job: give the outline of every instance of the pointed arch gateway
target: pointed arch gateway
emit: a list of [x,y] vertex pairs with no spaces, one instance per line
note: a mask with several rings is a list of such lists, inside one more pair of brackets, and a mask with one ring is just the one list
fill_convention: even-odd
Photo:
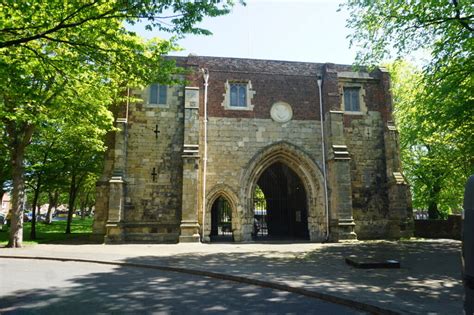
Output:
[[207,195],[206,206],[207,207],[206,212],[208,213],[203,231],[203,240],[206,242],[221,241],[228,242],[234,240],[234,233],[238,219],[237,206],[237,196],[230,186],[224,184],[218,184],[211,189]]
[[[261,228],[267,228],[267,233],[276,237],[301,238],[313,241],[324,241],[326,232],[326,219],[324,203],[323,176],[319,167],[307,153],[292,144],[285,142],[278,142],[267,147],[256,154],[248,163],[241,178],[240,205],[241,228],[237,231],[236,239],[247,241],[255,237]],[[265,197],[266,207],[265,211],[255,210],[254,193],[257,186],[261,189]],[[267,226],[263,226],[259,221],[265,214]],[[258,225],[257,230],[254,225]]]

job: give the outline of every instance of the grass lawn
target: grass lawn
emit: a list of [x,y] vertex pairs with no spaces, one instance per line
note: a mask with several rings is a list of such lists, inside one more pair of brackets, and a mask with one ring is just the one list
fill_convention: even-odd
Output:
[[[24,223],[24,228],[23,241],[24,245],[41,244],[53,243],[56,244],[73,244],[96,243],[91,239],[93,218],[87,218],[82,220],[79,218],[74,218],[71,225],[71,234],[65,234],[67,220],[58,221],[54,221],[49,225],[42,222],[36,223],[36,230],[37,240],[30,240],[31,224],[28,222]],[[0,232],[0,246],[4,246],[8,243],[9,233],[9,229],[7,226],[3,226],[3,228]]]

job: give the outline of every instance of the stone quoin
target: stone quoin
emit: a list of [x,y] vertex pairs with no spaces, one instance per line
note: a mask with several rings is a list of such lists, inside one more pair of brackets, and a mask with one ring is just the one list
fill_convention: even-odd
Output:
[[[155,84],[142,90],[132,90],[130,95],[141,100],[122,105],[115,113],[117,130],[109,135],[104,171],[97,185],[94,233],[108,242],[209,242],[221,238],[236,242],[271,239],[305,239],[313,242],[387,238],[394,239],[413,235],[413,224],[410,191],[401,171],[398,134],[393,121],[389,74],[381,67],[370,72],[356,71],[348,65],[211,57],[175,57],[177,64],[188,69],[185,86],[166,86]],[[207,103],[207,122],[205,108],[205,80],[201,69],[208,70]]]

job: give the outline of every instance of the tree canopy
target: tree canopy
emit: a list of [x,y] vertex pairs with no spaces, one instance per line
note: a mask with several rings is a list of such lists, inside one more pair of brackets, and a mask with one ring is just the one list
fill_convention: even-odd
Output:
[[[414,209],[428,209],[429,218],[444,218],[451,212],[458,212],[462,203],[464,185],[467,178],[474,171],[473,158],[469,153],[472,148],[467,148],[466,138],[461,135],[467,132],[472,121],[468,120],[461,122],[459,126],[448,132],[438,130],[438,120],[434,118],[425,94],[425,87],[422,71],[413,65],[403,61],[398,61],[388,66],[389,70],[392,75],[392,89],[395,107],[394,112],[400,134],[401,157],[403,162],[405,175],[412,186],[413,200]],[[447,105],[437,103],[438,107]]]
[[[113,0],[109,1],[99,0],[73,0],[58,2],[45,0],[33,1],[23,1],[5,0],[0,8],[0,13],[3,17],[0,32],[0,48],[16,46],[40,39],[56,42],[77,44],[89,47],[99,46],[101,41],[111,44],[110,39],[117,37],[116,25],[125,22],[132,24],[145,21],[147,30],[155,29],[172,33],[179,36],[189,33],[210,35],[209,31],[195,26],[197,22],[201,22],[205,16],[213,17],[229,13],[234,1],[230,0],[222,1],[207,1],[141,0],[133,1]],[[82,37],[78,34],[92,36],[99,41],[91,41],[92,37]]]
[[69,1],[14,1],[4,0],[0,6],[0,129],[3,143],[8,143],[11,170],[13,211],[9,246],[20,247],[22,242],[22,209],[25,187],[24,183],[25,153],[34,136],[41,134],[40,129],[53,125],[59,116],[66,120],[56,132],[83,136],[75,139],[88,148],[100,148],[103,144],[103,134],[112,128],[112,118],[108,109],[124,101],[123,90],[129,86],[138,86],[152,82],[171,83],[179,71],[172,60],[163,57],[176,48],[173,40],[154,39],[146,41],[126,29],[125,23],[146,22],[146,28],[169,32],[178,37],[187,33],[210,34],[207,30],[194,26],[206,16],[212,17],[228,13],[233,4],[233,0],[219,1],[142,0],[136,1],[73,0]]
[[424,51],[431,56],[421,70],[399,63],[392,67],[394,87],[396,116],[400,131],[402,150],[402,158],[413,189],[415,206],[425,206],[432,210],[430,216],[437,217],[441,214],[435,208],[435,204],[450,208],[459,207],[461,185],[474,170],[474,97],[473,93],[474,81],[474,7],[471,1],[461,0],[439,0],[417,1],[347,0],[342,7],[348,10],[350,15],[346,25],[354,31],[350,36],[351,44],[359,48],[357,62],[361,64],[375,64],[392,57],[403,58],[417,51]]

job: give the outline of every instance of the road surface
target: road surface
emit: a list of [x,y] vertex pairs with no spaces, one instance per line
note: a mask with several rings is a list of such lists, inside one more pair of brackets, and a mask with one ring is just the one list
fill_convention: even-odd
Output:
[[256,286],[192,275],[141,268],[89,263],[10,259],[0,259],[0,314],[124,314],[222,314],[363,314],[343,306],[292,293]]

